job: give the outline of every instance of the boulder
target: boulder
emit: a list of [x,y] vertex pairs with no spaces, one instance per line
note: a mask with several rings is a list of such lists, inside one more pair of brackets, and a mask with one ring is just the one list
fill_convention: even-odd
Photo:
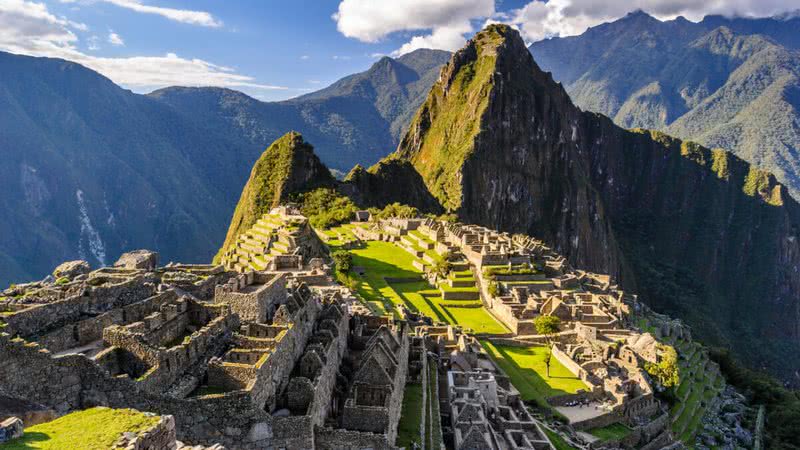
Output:
[[74,260],[65,262],[56,267],[52,274],[56,278],[66,277],[71,278],[76,276],[89,273],[91,269],[90,264],[84,260]]
[[0,422],[0,444],[9,440],[18,438],[22,436],[24,432],[24,428],[22,420],[16,417],[11,417],[7,419]]
[[159,254],[156,252],[142,249],[129,252],[122,254],[113,267],[131,269],[153,270],[157,267]]

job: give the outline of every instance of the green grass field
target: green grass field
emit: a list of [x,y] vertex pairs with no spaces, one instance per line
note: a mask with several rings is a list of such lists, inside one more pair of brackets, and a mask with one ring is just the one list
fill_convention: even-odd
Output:
[[436,449],[440,448],[442,440],[441,431],[441,418],[438,398],[436,394],[436,388],[438,381],[438,373],[436,368],[433,364],[429,364],[428,369],[428,394],[429,404],[426,412],[427,416],[426,425],[427,440],[429,444],[429,448]]
[[412,448],[412,443],[421,444],[420,439],[420,425],[422,418],[423,399],[422,384],[407,384],[405,387],[401,416],[398,426],[398,431],[395,445],[399,447]]
[[608,425],[609,426],[594,428],[587,431],[594,436],[599,438],[603,441],[618,441],[624,438],[630,434],[632,430],[623,424],[619,423]]
[[557,450],[579,450],[574,447],[568,444],[559,434],[548,429],[544,427],[544,430],[548,438],[556,449]]
[[124,432],[141,432],[157,424],[161,419],[157,416],[146,416],[140,412],[128,409],[113,409],[98,407],[68,414],[50,422],[30,427],[26,429],[22,437],[0,445],[0,449],[7,450],[41,449],[54,450],[72,449],[91,450],[107,450],[115,443]]
[[526,347],[519,347],[496,345],[486,340],[482,340],[481,343],[490,355],[510,378],[512,383],[520,392],[523,399],[536,401],[541,407],[550,408],[545,399],[558,395],[575,393],[581,389],[588,389],[584,382],[575,376],[570,371],[554,358],[551,359],[550,378],[546,374],[546,367],[544,360],[546,350],[544,346]]
[[[422,279],[421,272],[412,265],[416,258],[393,243],[378,241],[367,241],[362,248],[349,250],[353,255],[353,267],[364,268],[364,275],[356,275],[358,282],[357,291],[378,314],[394,314],[398,305],[404,305],[412,311],[416,311],[437,321],[472,329],[475,333],[498,334],[508,333],[507,329],[485,310],[479,300],[471,301],[443,301],[438,291]],[[387,283],[386,278],[416,279],[417,281]]]

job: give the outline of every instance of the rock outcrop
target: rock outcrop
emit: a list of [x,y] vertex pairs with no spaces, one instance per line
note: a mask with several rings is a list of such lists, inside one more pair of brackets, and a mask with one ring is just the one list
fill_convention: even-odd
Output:
[[91,268],[89,262],[82,260],[76,260],[72,261],[67,261],[61,264],[54,269],[53,274],[55,278],[65,277],[70,278],[90,272]]
[[305,142],[301,134],[296,132],[289,132],[271,144],[254,165],[235,210],[225,240],[214,261],[218,261],[224,251],[246,230],[253,226],[255,222],[272,209],[288,199],[291,194],[305,191],[318,187],[334,185],[335,180],[328,169],[315,154],[311,145]]
[[[573,105],[563,88],[537,66],[516,30],[500,25],[491,25],[475,37],[447,63],[394,155],[389,158],[410,161],[438,202],[463,220],[506,231],[538,235],[580,267],[612,274],[627,289],[638,293],[656,309],[681,317],[694,326],[697,336],[712,343],[731,345],[752,364],[767,365],[779,373],[800,349],[800,317],[797,293],[800,289],[800,244],[797,239],[800,209],[774,177],[721,150],[711,150],[655,132],[622,129],[602,115],[582,111]],[[382,168],[376,167],[373,176],[381,177]]]
[[118,259],[114,265],[114,267],[129,269],[154,270],[158,265],[159,254],[153,251],[142,249],[125,253]]

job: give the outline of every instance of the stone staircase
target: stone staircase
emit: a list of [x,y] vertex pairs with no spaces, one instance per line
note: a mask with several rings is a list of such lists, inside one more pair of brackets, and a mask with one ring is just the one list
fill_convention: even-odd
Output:
[[269,213],[264,215],[249,229],[238,237],[225,253],[222,258],[222,262],[227,269],[242,272],[253,270],[261,271],[267,268],[271,259],[275,256],[289,253],[291,245],[289,238],[290,232],[286,229],[290,225],[279,214]]

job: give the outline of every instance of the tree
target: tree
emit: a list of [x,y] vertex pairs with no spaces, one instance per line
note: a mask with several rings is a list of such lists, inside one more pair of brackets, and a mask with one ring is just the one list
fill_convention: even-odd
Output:
[[678,385],[680,381],[678,361],[678,356],[676,350],[671,346],[662,344],[658,344],[659,356],[659,362],[655,363],[649,362],[645,364],[645,370],[657,381],[663,386],[667,388]]
[[537,333],[545,336],[547,343],[547,348],[544,361],[546,365],[546,372],[548,379],[550,376],[550,367],[552,356],[553,336],[559,332],[560,320],[557,316],[541,315],[534,319],[534,323]]
[[448,275],[450,271],[452,266],[449,257],[450,257],[449,253],[445,253],[435,259],[433,269],[434,271],[439,277],[444,278]]
[[337,272],[346,273],[350,271],[352,267],[352,256],[348,251],[334,251],[331,255]]

